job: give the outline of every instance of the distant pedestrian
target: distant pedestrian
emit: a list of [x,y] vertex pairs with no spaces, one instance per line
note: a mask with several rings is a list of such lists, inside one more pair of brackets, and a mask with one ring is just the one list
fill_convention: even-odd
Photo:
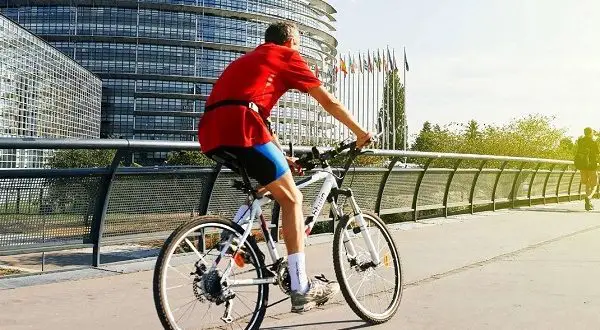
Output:
[[586,189],[585,205],[585,209],[589,211],[593,209],[591,201],[595,193],[598,182],[597,170],[598,166],[597,161],[597,157],[599,150],[597,142],[593,136],[593,130],[588,127],[584,129],[584,136],[579,138],[577,141],[576,153],[574,162],[577,169],[580,170],[581,176],[581,184],[585,185]]

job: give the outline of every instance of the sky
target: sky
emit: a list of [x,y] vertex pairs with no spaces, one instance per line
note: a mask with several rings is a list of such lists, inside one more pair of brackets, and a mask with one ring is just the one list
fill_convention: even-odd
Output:
[[338,10],[335,35],[339,42],[339,51],[344,52],[380,48],[390,45],[399,55],[405,46],[410,70],[407,74],[406,91],[406,107],[410,140],[414,139],[425,121],[442,125],[474,119],[481,124],[501,125],[530,114],[539,114],[554,117],[553,126],[566,129],[567,136],[581,136],[584,127],[589,126],[600,130],[600,21],[600,1],[594,0],[559,1],[555,0],[424,0],[328,0]]

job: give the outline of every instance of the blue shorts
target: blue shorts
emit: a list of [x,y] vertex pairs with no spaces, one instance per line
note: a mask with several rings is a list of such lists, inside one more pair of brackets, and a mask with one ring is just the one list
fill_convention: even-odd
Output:
[[246,170],[249,177],[254,179],[264,186],[282,177],[287,172],[291,170],[281,150],[272,142],[251,147],[219,147],[207,153],[208,158],[226,152],[235,156],[240,163]]

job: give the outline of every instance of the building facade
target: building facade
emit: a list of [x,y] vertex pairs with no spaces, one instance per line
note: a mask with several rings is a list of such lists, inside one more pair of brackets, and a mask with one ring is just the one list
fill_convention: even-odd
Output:
[[[63,0],[0,0],[0,11],[53,45],[99,76],[103,80],[101,137],[190,141],[197,139],[197,125],[213,83],[228,63],[263,42],[265,30],[269,23],[281,20],[288,20],[297,23],[301,31],[301,53],[327,86],[333,88],[334,73],[332,65],[336,56],[337,41],[332,34],[335,10],[324,0],[123,0],[117,1]],[[317,143],[331,127],[324,118],[323,111],[308,98],[297,93],[289,93],[281,99],[279,106],[271,113],[274,125],[284,142],[291,141],[297,144]],[[162,153],[148,153],[135,160],[141,163],[153,163],[152,158],[165,158]]]
[[[0,137],[82,138],[100,138],[101,97],[101,80],[96,76],[59,51],[0,14]],[[51,151],[37,150],[0,150],[0,167],[6,168],[43,167]]]

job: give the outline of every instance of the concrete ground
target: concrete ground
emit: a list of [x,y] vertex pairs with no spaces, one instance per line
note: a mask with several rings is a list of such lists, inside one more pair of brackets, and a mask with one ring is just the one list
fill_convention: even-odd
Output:
[[[450,217],[405,224],[391,228],[402,258],[405,288],[400,309],[393,319],[376,329],[600,329],[600,212],[582,212],[582,202]],[[0,320],[0,329],[161,329],[152,300],[152,270],[154,259],[140,262],[113,264],[102,268],[0,279]],[[269,309],[262,329],[358,329],[366,326],[347,306],[340,294],[334,302],[303,315],[290,314],[288,300]],[[308,273],[325,274],[334,279],[331,257],[331,243],[323,239],[313,241],[307,249]],[[283,296],[272,287],[270,303]]]

